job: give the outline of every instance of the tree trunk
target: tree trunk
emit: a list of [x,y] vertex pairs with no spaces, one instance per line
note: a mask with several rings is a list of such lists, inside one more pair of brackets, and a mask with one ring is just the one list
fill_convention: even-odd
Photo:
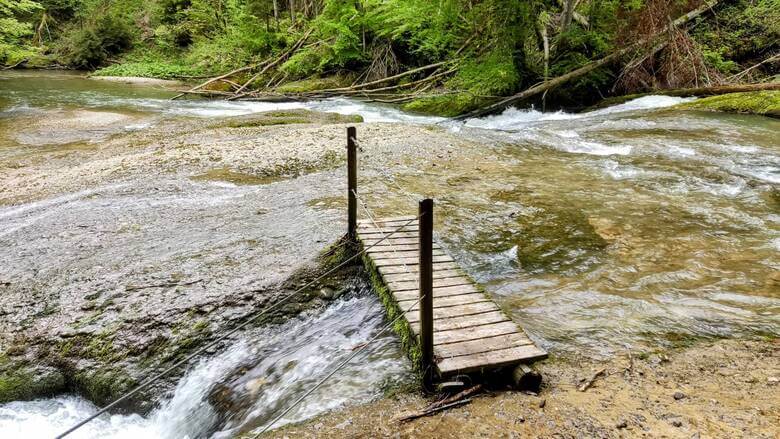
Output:
[[575,0],[564,0],[564,7],[562,17],[561,32],[565,32],[571,24],[572,18],[574,12],[575,4]]

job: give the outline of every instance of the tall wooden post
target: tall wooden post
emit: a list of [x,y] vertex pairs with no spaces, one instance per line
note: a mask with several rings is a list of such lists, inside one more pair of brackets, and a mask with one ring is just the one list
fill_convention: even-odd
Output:
[[433,214],[433,199],[425,199],[419,202],[419,290],[420,302],[419,306],[421,365],[423,373],[424,384],[426,388],[431,389],[434,373],[433,330],[433,258],[432,254]]
[[348,174],[348,231],[347,235],[350,240],[356,240],[357,218],[357,200],[356,196],[357,186],[357,149],[355,140],[356,138],[356,127],[347,127],[347,156]]

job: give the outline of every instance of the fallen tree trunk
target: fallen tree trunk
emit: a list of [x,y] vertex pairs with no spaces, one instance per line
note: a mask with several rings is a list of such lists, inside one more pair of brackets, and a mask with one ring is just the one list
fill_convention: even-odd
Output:
[[[644,41],[640,41],[617,51],[605,57],[587,64],[566,74],[541,83],[514,95],[487,106],[456,117],[457,120],[478,117],[499,111],[518,101],[524,100],[554,88],[571,80],[585,75],[596,69],[612,62],[649,41],[654,41],[668,33],[668,31],[686,23],[712,8],[720,0],[713,0],[676,19],[665,28]],[[650,50],[656,48],[657,44],[652,46]]]
[[224,74],[210,79],[198,85],[171,98],[172,101],[187,94],[193,93],[206,86],[212,83],[229,77],[242,72],[250,70],[262,65],[262,63],[257,65],[247,66],[236,69]]

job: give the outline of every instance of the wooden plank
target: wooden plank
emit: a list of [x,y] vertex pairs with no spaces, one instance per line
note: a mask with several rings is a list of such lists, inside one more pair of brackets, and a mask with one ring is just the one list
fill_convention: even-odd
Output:
[[447,344],[436,345],[435,350],[438,357],[443,358],[450,358],[460,356],[471,355],[520,346],[533,345],[533,342],[524,334],[516,332],[514,333],[484,338]]
[[[474,285],[457,285],[459,286],[437,287],[433,288],[434,299],[439,298],[454,296],[470,295],[475,293],[482,294]],[[416,299],[418,294],[418,288],[401,291],[397,291],[393,290],[394,297],[401,301]]]
[[[416,273],[416,270],[412,269],[412,274],[405,271],[398,273],[381,273],[384,281],[387,283],[392,282],[414,282],[414,285],[417,285],[418,277]],[[436,270],[436,266],[434,266],[434,282],[438,279],[455,278],[463,279],[464,275],[462,271],[458,269]]]
[[[382,273],[417,273],[417,264],[420,262],[413,258],[407,258],[403,259],[383,259],[379,261],[374,261],[374,265],[381,269],[387,269]],[[437,261],[436,258],[445,258],[442,256],[433,256],[433,269],[446,270],[454,270],[460,267],[452,260],[441,260]]]
[[[419,258],[419,254],[417,250],[411,251],[394,251],[390,250],[390,251],[379,252],[375,253],[371,253],[373,259],[376,260],[398,258]],[[451,259],[444,251],[440,250],[433,250],[432,252],[434,256],[446,256]]]
[[417,228],[412,229],[414,230],[394,229],[383,230],[371,229],[360,229],[358,232],[359,235],[367,239],[381,239],[381,238],[389,235],[392,237],[419,237],[419,234]]
[[[447,322],[458,317],[469,316],[482,314],[500,310],[493,302],[478,302],[480,303],[465,304],[456,306],[440,308],[434,308],[433,312],[434,316],[434,321],[440,321]],[[415,311],[410,311],[406,313],[406,318],[409,323],[414,323],[419,321],[419,313]]]
[[[419,263],[419,257],[411,257],[395,256],[395,257],[384,259],[374,259],[375,266],[400,265],[415,265]],[[433,263],[450,262],[455,262],[449,255],[443,254],[445,255],[437,255],[433,256]]]
[[[410,244],[387,244],[386,241],[378,244],[378,245],[371,247],[366,250],[369,254],[379,253],[389,251],[418,251],[418,243]],[[443,251],[440,247],[435,245],[432,247],[436,250]]]
[[361,240],[366,239],[370,239],[379,240],[383,238],[388,237],[387,239],[394,238],[419,238],[418,233],[416,232],[402,231],[394,233],[381,233],[377,232],[375,233],[363,232],[359,232],[359,236],[361,237]]
[[[406,222],[417,219],[416,216],[410,216],[405,216],[387,217],[377,218],[375,219],[377,223],[398,222]],[[358,220],[358,223],[371,223],[373,222],[369,219]]]
[[[443,320],[436,320],[434,324],[434,332],[465,328],[501,322],[510,321],[506,315],[500,311],[492,311],[479,314],[451,318]],[[419,332],[419,326],[417,322],[410,322],[410,326],[415,332]]]
[[382,227],[378,228],[371,226],[372,227],[364,226],[358,226],[358,233],[363,236],[370,235],[386,235],[395,232],[419,232],[419,227],[416,225],[401,226],[403,225],[395,227]]
[[[434,278],[434,287],[443,287],[465,285],[472,285],[473,283],[471,280],[464,276],[455,276],[457,277],[441,278]],[[394,281],[386,280],[389,288],[394,291],[400,291],[413,290],[417,288],[417,281],[416,280],[402,281],[396,282]]]
[[546,352],[533,345],[526,345],[483,353],[441,359],[437,364],[440,374],[443,376],[461,373],[469,373],[483,369],[496,368],[512,365],[522,362],[528,362],[544,358],[547,356]]
[[434,345],[446,344],[480,339],[483,338],[509,334],[520,332],[515,322],[511,321],[502,322],[476,326],[463,329],[457,329],[446,331],[442,331],[434,333]]
[[[434,308],[442,308],[474,303],[479,303],[483,302],[488,303],[494,303],[482,293],[474,293],[468,294],[445,297],[436,297],[434,294]],[[414,304],[419,298],[414,296],[417,294],[410,294],[407,292],[408,296],[400,296],[394,294],[400,308],[404,310],[408,309],[410,305]],[[419,304],[412,307],[411,310],[419,309]]]
[[389,244],[394,245],[403,245],[405,244],[419,246],[419,236],[411,237],[400,237],[393,235],[388,238],[380,242],[381,237],[366,237],[360,236],[360,239],[365,247],[376,245],[376,246]]

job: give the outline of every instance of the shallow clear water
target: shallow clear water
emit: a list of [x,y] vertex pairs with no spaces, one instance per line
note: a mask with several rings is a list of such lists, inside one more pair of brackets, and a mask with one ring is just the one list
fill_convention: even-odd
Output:
[[[67,109],[121,110],[137,118],[119,131],[138,129],[168,117],[211,117],[285,108],[303,108],[363,115],[366,121],[436,124],[459,137],[476,141],[468,146],[424,160],[414,157],[388,167],[380,160],[366,160],[361,167],[361,191],[380,216],[414,212],[414,200],[428,194],[436,198],[436,228],[445,247],[541,345],[557,354],[608,356],[624,350],[660,350],[694,337],[780,335],[780,121],[762,117],[668,110],[682,99],[652,96],[584,114],[510,109],[500,115],[458,123],[438,118],[407,115],[395,109],[338,99],[316,102],[280,104],[194,100],[169,102],[170,92],[147,87],[91,81],[58,73],[21,74],[4,72],[0,74],[0,147],[18,117]],[[46,230],[58,230],[72,223],[111,229],[124,241],[125,254],[85,250],[109,262],[89,274],[97,279],[144,268],[142,263],[121,266],[128,253],[172,270],[183,256],[167,249],[188,238],[186,270],[222,270],[225,279],[240,279],[241,265],[261,259],[271,265],[276,255],[263,255],[263,248],[276,248],[288,261],[303,256],[305,242],[330,241],[341,231],[342,212],[326,200],[341,197],[342,171],[315,172],[297,180],[257,186],[155,180],[130,187],[95,188],[94,193],[65,195],[57,199],[0,208],[0,239],[22,245],[32,255],[46,250],[64,265],[89,231],[72,231],[59,248],[46,241]],[[84,437],[112,435],[175,437],[220,429],[226,434],[263,425],[280,403],[296,396],[334,362],[334,356],[366,340],[382,322],[382,310],[370,294],[362,294],[279,330],[295,341],[281,350],[266,333],[192,369],[171,398],[146,419],[135,416],[108,416]],[[393,336],[389,336],[329,389],[308,401],[286,421],[296,421],[342,404],[378,395],[382,383],[408,374]],[[76,397],[1,406],[0,433],[35,424],[43,438],[95,409]],[[228,383],[240,404],[226,418],[224,410],[215,414],[205,393],[217,382]],[[275,210],[252,219],[249,209],[266,201],[294,207],[295,224],[286,224]],[[140,222],[146,205],[171,206],[140,231],[125,227]],[[263,230],[259,248],[245,244],[243,230]],[[252,365],[243,376],[228,379],[223,375],[249,359]],[[25,258],[8,257],[4,264],[24,272]],[[39,271],[52,274],[47,282],[63,282],[55,264]],[[228,270],[217,262],[226,256],[238,262]],[[175,418],[197,412],[199,424]],[[93,270],[95,263],[73,264],[70,269]],[[14,144],[0,151],[23,150],[29,146]],[[291,365],[283,370],[273,367],[280,362]],[[198,256],[200,247],[214,256]]]

